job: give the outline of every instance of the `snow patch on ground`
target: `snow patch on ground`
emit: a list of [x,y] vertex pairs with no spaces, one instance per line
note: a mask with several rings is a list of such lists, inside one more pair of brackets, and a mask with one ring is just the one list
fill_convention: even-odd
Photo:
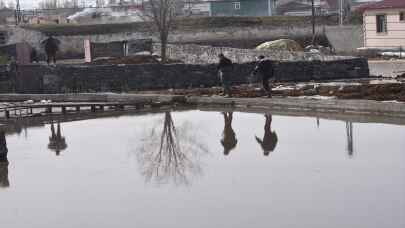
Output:
[[303,99],[307,99],[322,100],[329,100],[336,99],[336,97],[334,96],[327,96],[315,95],[313,96],[300,96],[297,98]]
[[368,83],[371,84],[375,85],[378,84],[386,84],[395,83],[399,83],[399,81],[395,79],[382,79],[380,80],[372,80]]

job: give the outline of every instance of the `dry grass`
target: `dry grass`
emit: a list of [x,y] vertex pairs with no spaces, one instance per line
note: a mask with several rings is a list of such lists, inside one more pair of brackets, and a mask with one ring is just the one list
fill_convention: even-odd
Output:
[[[175,24],[175,29],[180,30],[194,30],[211,28],[236,27],[265,26],[275,26],[279,27],[288,26],[309,26],[311,23],[311,17],[275,16],[272,17],[213,17],[191,18],[178,18]],[[151,24],[147,22],[134,22],[132,23],[107,24],[77,25],[79,24],[48,25],[25,25],[24,28],[39,31],[49,35],[79,35],[102,34],[106,34],[128,32],[149,32],[150,30]],[[322,25],[336,23],[326,18],[317,18],[317,24]]]

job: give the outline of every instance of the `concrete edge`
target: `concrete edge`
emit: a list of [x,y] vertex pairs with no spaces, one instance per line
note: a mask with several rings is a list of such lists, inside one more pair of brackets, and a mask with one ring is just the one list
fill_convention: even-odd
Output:
[[348,113],[370,115],[375,115],[392,116],[405,118],[405,103],[399,103],[383,102],[367,100],[338,100],[336,99],[324,100],[306,99],[296,98],[239,98],[205,97],[190,97],[186,99],[189,104],[204,105],[225,105],[237,107],[252,108],[264,108],[276,110],[286,109],[284,110],[307,111],[325,113]]

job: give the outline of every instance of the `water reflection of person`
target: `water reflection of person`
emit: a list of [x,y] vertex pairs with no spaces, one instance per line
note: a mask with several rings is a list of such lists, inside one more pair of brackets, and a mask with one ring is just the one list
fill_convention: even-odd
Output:
[[232,127],[233,113],[234,112],[223,112],[224,120],[224,126],[223,137],[221,141],[222,146],[223,144],[224,150],[224,155],[229,155],[230,151],[234,149],[236,147],[237,143],[236,135]]
[[353,123],[351,122],[346,122],[346,128],[347,144],[347,149],[349,157],[352,157],[354,153],[353,132]]
[[8,170],[8,166],[9,164],[7,156],[8,152],[6,141],[5,133],[2,131],[0,131],[0,188],[5,188],[9,187]]
[[255,137],[257,142],[259,143],[263,150],[265,156],[269,156],[270,153],[274,151],[276,147],[278,142],[278,138],[276,133],[275,131],[271,131],[272,117],[272,115],[270,114],[265,114],[266,121],[265,124],[264,129],[265,133],[264,134],[263,139],[261,139],[258,137],[257,136]]
[[48,148],[53,151],[55,151],[57,156],[59,156],[61,151],[65,150],[67,147],[65,137],[62,136],[61,131],[60,122],[57,122],[57,129],[55,134],[55,131],[54,122],[52,122],[51,125],[51,136],[49,137],[49,141]]

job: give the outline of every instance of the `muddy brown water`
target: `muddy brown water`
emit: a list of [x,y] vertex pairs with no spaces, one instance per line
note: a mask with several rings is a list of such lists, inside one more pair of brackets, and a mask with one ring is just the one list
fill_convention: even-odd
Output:
[[288,227],[377,228],[381,227],[400,228],[405,227],[405,127],[393,124],[367,123],[358,123],[302,117],[295,117],[236,112],[232,113],[187,111],[134,116],[128,116],[39,125],[0,136],[0,149],[4,151],[4,142],[8,150],[7,159],[9,163],[0,162],[0,227],[14,228],[35,227],[107,227]]

